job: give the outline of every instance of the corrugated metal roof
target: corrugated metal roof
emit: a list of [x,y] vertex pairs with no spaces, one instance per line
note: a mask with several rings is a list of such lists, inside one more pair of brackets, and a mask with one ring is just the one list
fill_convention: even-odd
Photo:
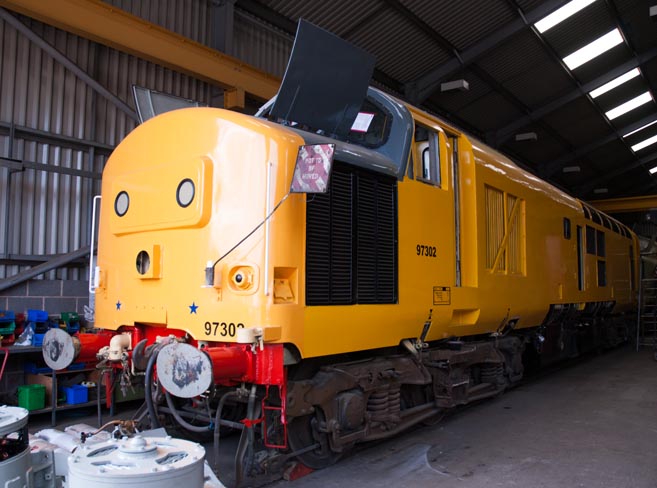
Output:
[[356,26],[362,23],[377,22],[376,13],[381,10],[384,5],[380,0],[369,0],[354,2],[350,0],[333,0],[328,6],[326,2],[316,0],[300,2],[293,0],[275,0],[271,1],[261,2],[295,22],[300,18],[321,26],[339,36],[349,38],[348,33]]
[[567,56],[615,28],[616,24],[606,7],[604,1],[597,1],[587,7],[562,23],[545,32],[543,35],[550,45],[562,58]]
[[537,141],[516,141],[512,137],[505,146],[511,153],[516,155],[522,161],[531,161],[532,165],[530,167],[542,170],[545,165],[563,154],[563,142],[554,137],[541,126],[536,124],[525,126],[521,132],[535,132],[538,138]]
[[[421,75],[431,66],[449,59],[449,55],[421,31],[414,29],[411,22],[405,18],[401,18],[393,11],[388,10],[378,16],[376,24],[369,24],[364,26],[352,35],[352,41],[377,57],[377,66],[391,76],[402,82],[410,81]],[[400,52],[414,52],[416,56],[399,56]],[[395,31],[395,35],[389,34]],[[426,64],[422,60],[426,60]]]
[[447,112],[456,115],[464,106],[472,104],[474,100],[479,100],[484,96],[491,92],[491,87],[485,82],[479,78],[475,74],[470,71],[466,71],[465,73],[461,73],[461,76],[467,80],[469,84],[469,89],[467,92],[461,91],[456,91],[440,92],[440,89],[436,90],[429,100],[433,103],[442,107]]
[[446,2],[442,1],[429,2],[425,0],[403,0],[400,2],[408,7],[419,17],[428,24],[439,34],[450,42],[458,50],[462,50],[468,47],[478,40],[494,32],[515,18],[517,14],[510,9],[508,3],[502,0],[475,0]]
[[581,97],[549,114],[544,117],[545,122],[560,132],[564,140],[576,147],[577,145],[586,144],[604,137],[609,133],[609,127],[598,111],[585,98]]
[[[480,131],[484,133],[496,129],[501,119],[506,124],[522,115],[522,113],[512,105],[501,95],[497,92],[491,90],[489,93],[459,110],[458,116],[471,124],[477,126]],[[486,118],[485,114],[495,114]]]
[[540,42],[530,31],[526,31],[519,34],[508,40],[490,52],[490,54],[477,63],[482,68],[494,78],[501,83],[518,76],[538,65],[545,66],[551,59]]

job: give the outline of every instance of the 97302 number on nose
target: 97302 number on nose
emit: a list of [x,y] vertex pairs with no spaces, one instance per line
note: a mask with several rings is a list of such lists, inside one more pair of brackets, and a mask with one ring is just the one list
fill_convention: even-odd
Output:
[[224,337],[235,337],[237,328],[245,328],[244,323],[238,323],[214,322],[206,321],[204,325],[204,329],[205,335],[210,336],[210,335]]

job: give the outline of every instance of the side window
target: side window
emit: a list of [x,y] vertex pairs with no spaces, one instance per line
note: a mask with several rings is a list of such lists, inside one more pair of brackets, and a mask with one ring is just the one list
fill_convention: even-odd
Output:
[[597,283],[599,287],[603,287],[607,285],[606,262],[604,259],[606,255],[605,235],[604,231],[598,230],[590,226],[586,226],[586,247],[587,253],[598,257],[597,264]]
[[590,226],[586,226],[586,248],[587,254],[591,254],[596,255],[596,229]]
[[605,239],[605,235],[603,231],[597,230],[596,233],[596,238],[597,244],[596,248],[597,254],[600,257],[605,257],[606,255]]
[[563,220],[563,235],[565,239],[571,239],[571,222],[569,218],[564,217]]
[[418,169],[417,179],[440,187],[441,183],[440,139],[438,133],[434,130],[420,124],[416,124],[415,132],[414,151],[414,159],[418,162],[417,171]]

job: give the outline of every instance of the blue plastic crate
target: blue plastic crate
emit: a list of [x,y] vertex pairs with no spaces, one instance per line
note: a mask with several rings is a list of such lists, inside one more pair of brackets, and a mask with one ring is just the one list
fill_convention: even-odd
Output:
[[88,388],[84,386],[80,385],[74,385],[69,387],[65,387],[64,391],[66,395],[66,403],[71,404],[75,404],[86,403],[88,400]]
[[24,365],[24,371],[28,373],[34,374],[38,374],[51,373],[52,369],[48,367],[41,367],[37,366],[37,364],[33,362],[25,362]]
[[33,343],[32,341],[33,346],[42,346],[45,334],[45,333],[39,334],[41,333],[35,333],[33,337]]
[[47,311],[41,310],[27,309],[27,315],[26,322],[47,322],[49,318]]
[[0,323],[11,323],[15,321],[15,313],[12,311],[4,310],[0,310]]

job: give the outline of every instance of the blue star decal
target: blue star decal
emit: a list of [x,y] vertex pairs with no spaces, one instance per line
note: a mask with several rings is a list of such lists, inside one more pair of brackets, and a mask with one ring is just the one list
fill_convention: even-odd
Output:
[[121,305],[122,305],[120,301],[117,301],[116,306],[116,310],[121,310]]
[[189,306],[190,310],[190,314],[196,314],[197,312],[198,307],[193,301],[192,305]]

